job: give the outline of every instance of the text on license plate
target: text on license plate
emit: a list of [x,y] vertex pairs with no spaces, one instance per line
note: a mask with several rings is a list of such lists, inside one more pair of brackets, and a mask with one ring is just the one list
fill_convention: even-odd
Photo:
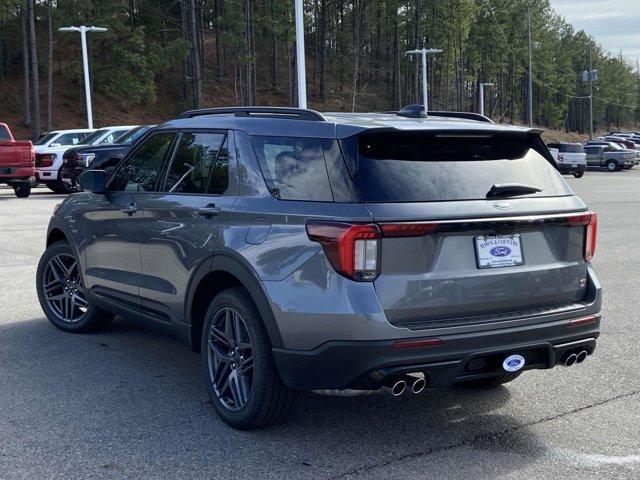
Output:
[[478,236],[474,238],[476,254],[477,264],[479,269],[506,267],[523,265],[524,263],[520,234],[508,234],[506,235],[488,235]]

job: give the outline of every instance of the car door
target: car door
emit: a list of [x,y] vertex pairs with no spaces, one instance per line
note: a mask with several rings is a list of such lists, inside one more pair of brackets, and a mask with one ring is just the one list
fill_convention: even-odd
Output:
[[161,176],[164,161],[170,151],[176,136],[176,132],[159,132],[145,139],[126,159],[110,180],[105,194],[97,195],[86,214],[86,237],[85,253],[87,286],[98,299],[109,302],[124,314],[138,315],[140,303],[139,288],[141,273],[140,236],[143,215],[142,208],[147,198],[155,190]]
[[586,159],[588,167],[589,166],[598,166],[600,165],[600,161],[599,148],[597,147],[585,147],[584,149],[587,156]]
[[233,135],[223,130],[187,130],[181,131],[159,191],[148,198],[145,204],[141,243],[142,273],[140,288],[142,300],[142,313],[144,317],[169,324],[183,320],[185,298],[191,276],[198,265],[210,257],[227,223],[229,213],[237,197],[237,183],[234,156],[229,153],[235,151]]

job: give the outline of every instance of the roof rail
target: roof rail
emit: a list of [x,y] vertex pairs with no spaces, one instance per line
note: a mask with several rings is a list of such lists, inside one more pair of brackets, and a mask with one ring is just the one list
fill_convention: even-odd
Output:
[[208,108],[188,111],[181,114],[178,118],[190,118],[207,115],[232,114],[237,117],[252,117],[250,116],[273,118],[291,119],[315,121],[326,121],[325,117],[315,110],[298,108],[284,107],[252,106],[245,106],[243,107],[234,107]]
[[429,111],[427,116],[425,115],[424,106],[420,104],[411,104],[413,105],[408,105],[396,113],[396,115],[411,118],[426,118],[429,116],[435,116],[453,118],[458,118],[478,121],[490,123],[494,123],[491,119],[479,113],[469,112],[436,111]]

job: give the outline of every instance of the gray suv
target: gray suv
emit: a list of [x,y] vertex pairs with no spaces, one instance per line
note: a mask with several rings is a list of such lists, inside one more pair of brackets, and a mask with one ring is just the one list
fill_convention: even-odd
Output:
[[381,390],[398,395],[461,383],[476,386],[494,386],[513,380],[525,370],[581,363],[595,348],[600,326],[601,288],[590,263],[596,244],[596,217],[565,183],[536,129],[500,126],[479,115],[435,111],[427,117],[419,107],[410,106],[394,114],[322,114],[309,110],[259,107],[197,110],[148,131],[111,175],[99,170],[85,171],[80,180],[84,191],[67,197],[53,212],[37,274],[37,290],[44,313],[56,327],[69,332],[88,332],[104,326],[117,314],[162,329],[201,352],[204,379],[215,410],[226,423],[241,430],[264,427],[280,421],[288,412],[296,389],[344,396]]

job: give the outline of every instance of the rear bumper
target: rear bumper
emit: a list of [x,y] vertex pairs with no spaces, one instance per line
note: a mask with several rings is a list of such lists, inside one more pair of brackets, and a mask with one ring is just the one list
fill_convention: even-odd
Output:
[[557,164],[558,170],[562,173],[567,173],[582,172],[586,171],[586,164],[578,164],[574,167],[569,163],[559,163]]
[[279,349],[273,351],[276,364],[285,384],[293,388],[308,390],[323,389],[377,389],[392,377],[413,372],[424,372],[430,387],[443,387],[462,381],[503,374],[502,361],[511,354],[521,354],[525,359],[524,370],[553,368],[567,353],[585,350],[591,355],[595,349],[596,340],[600,332],[600,314],[596,314],[596,322],[580,326],[570,326],[570,319],[519,327],[480,332],[439,336],[440,345],[416,348],[392,349],[393,341],[342,341],[328,342],[310,351]]
[[32,179],[34,175],[34,168],[31,166],[24,167],[20,166],[0,166],[0,182],[24,181]]

